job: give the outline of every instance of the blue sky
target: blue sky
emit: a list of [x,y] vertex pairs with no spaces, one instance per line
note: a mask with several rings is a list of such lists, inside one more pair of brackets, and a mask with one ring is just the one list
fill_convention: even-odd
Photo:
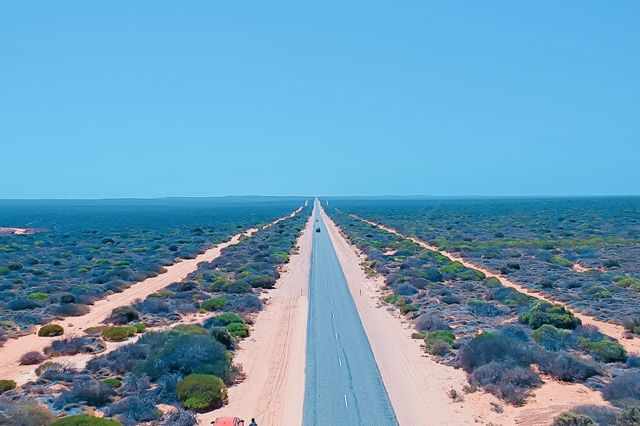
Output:
[[231,194],[396,194],[481,195],[640,194],[640,2],[633,0],[605,1],[417,1],[233,2],[189,1],[29,2],[10,0],[0,3],[0,198],[207,196]]

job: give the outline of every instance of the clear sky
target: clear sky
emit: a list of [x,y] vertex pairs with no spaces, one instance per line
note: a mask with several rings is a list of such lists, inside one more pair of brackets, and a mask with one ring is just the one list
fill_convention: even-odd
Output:
[[233,194],[432,194],[445,195],[550,194],[639,194],[640,190],[640,4],[637,0],[455,1],[182,1],[37,1],[7,0],[0,2],[0,198],[207,196]]

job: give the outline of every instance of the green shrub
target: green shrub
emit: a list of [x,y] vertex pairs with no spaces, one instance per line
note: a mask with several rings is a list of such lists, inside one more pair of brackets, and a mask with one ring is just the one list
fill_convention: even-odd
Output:
[[120,379],[112,378],[107,378],[102,380],[101,379],[101,383],[106,385],[112,388],[112,389],[116,389],[122,386],[122,382]]
[[137,310],[132,306],[121,306],[112,310],[107,322],[120,325],[129,323],[139,318],[139,314]]
[[550,258],[550,262],[561,266],[569,267],[574,266],[572,262],[558,255],[555,255]]
[[410,312],[414,312],[418,310],[418,308],[415,304],[409,303],[410,304],[406,304],[400,307],[400,311],[404,314],[406,314]]
[[578,413],[569,411],[561,414],[554,419],[552,426],[597,426],[597,424],[591,420],[591,418],[583,414]]
[[132,325],[136,330],[136,333],[141,334],[139,333],[144,333],[146,330],[146,325],[143,323],[137,323]]
[[79,415],[63,417],[55,421],[51,426],[120,426],[123,424],[113,419],[100,418],[87,415]]
[[216,321],[220,323],[220,324],[227,325],[233,323],[239,323],[243,324],[244,323],[244,319],[239,315],[231,312],[225,312],[215,317]]
[[529,310],[523,313],[519,316],[519,320],[521,323],[529,325],[532,329],[536,329],[543,325],[548,324],[552,325],[558,328],[573,329],[578,325],[582,323],[575,315],[559,304],[553,304],[543,301],[536,301],[531,305]]
[[38,336],[43,337],[51,337],[63,335],[64,331],[63,327],[57,324],[47,324],[39,329],[38,334]]
[[390,303],[395,304],[398,299],[398,296],[394,294],[390,294],[383,299],[386,303]]
[[579,347],[587,351],[596,358],[605,362],[610,362],[625,361],[627,357],[626,351],[622,345],[617,341],[605,335],[602,339],[595,341],[583,337],[578,339]]
[[201,303],[200,307],[205,310],[208,311],[214,311],[221,310],[228,302],[229,301],[225,298],[221,297],[216,297],[209,299]]
[[604,287],[600,286],[591,286],[587,291],[588,294],[593,296],[596,298],[610,298],[614,295],[613,294],[610,290]]
[[277,258],[278,259],[283,263],[288,263],[289,261],[289,257],[288,253],[281,251],[277,252],[273,252],[272,256]]
[[213,375],[197,374],[192,374],[177,383],[176,388],[177,397],[182,403],[185,408],[200,412],[220,407],[227,398],[227,389],[223,381],[219,378]]
[[621,426],[640,425],[640,405],[636,404],[634,405],[626,406],[619,415],[617,419],[616,426]]
[[237,337],[244,338],[248,337],[249,333],[249,329],[245,324],[239,323],[231,323],[226,326],[226,329],[230,335]]
[[483,280],[483,283],[486,287],[491,288],[497,288],[502,286],[502,285],[499,279],[495,277],[488,277]]
[[276,281],[273,277],[266,275],[257,275],[253,276],[248,280],[250,285],[254,288],[265,288],[270,289],[274,287]]
[[635,278],[630,276],[615,276],[614,279],[615,284],[621,287],[628,288],[632,290],[640,292],[640,279]]
[[0,394],[13,389],[16,387],[16,382],[12,380],[10,380],[0,379]]
[[429,353],[433,355],[442,355],[452,348],[454,343],[455,337],[454,333],[448,330],[434,330],[426,333],[425,340],[426,348]]
[[568,330],[563,329],[559,329],[549,324],[545,324],[534,331],[532,335],[535,341],[545,348],[551,350],[559,350],[567,347],[569,343],[569,339],[572,333]]
[[35,369],[35,372],[36,376],[40,377],[44,372],[50,369],[57,369],[63,367],[60,363],[48,361],[41,364]]
[[47,293],[39,292],[36,292],[29,294],[28,299],[31,300],[44,300],[49,298],[47,297],[49,297]]
[[136,327],[132,326],[114,326],[110,327],[105,327],[102,331],[101,336],[107,340],[114,341],[123,341],[137,333]]
[[208,331],[205,329],[201,327],[194,325],[185,324],[183,325],[177,325],[171,329],[182,333],[193,335],[207,335]]

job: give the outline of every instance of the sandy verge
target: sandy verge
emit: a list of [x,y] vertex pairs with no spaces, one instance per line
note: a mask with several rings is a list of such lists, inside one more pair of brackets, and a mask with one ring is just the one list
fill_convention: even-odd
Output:
[[[412,339],[411,335],[414,331],[412,324],[394,310],[385,309],[380,302],[381,294],[380,290],[384,285],[383,277],[367,278],[361,266],[365,258],[354,246],[350,245],[330,218],[322,212],[326,224],[350,288],[353,297],[400,425],[426,424],[438,425],[503,424],[548,425],[554,417],[563,411],[577,405],[586,404],[605,405],[600,395],[580,384],[559,383],[548,378],[523,407],[511,407],[486,392],[464,394],[462,390],[467,383],[465,371],[438,363],[425,353],[421,340]],[[463,396],[463,401],[454,401],[449,394],[452,389]],[[492,403],[502,406],[505,412],[499,413],[492,410]]]
[[312,241],[313,214],[312,214],[297,242],[299,249],[298,253],[292,255],[274,289],[268,291],[268,303],[257,315],[249,337],[241,342],[234,358],[235,363],[241,365],[246,377],[244,381],[229,388],[229,404],[220,409],[197,416],[199,424],[210,424],[215,418],[225,416],[236,416],[245,420],[247,425],[253,416],[259,425],[298,425],[302,423],[305,381],[306,341],[308,301],[308,290]]
[[437,252],[445,256],[453,261],[457,261],[467,267],[481,271],[488,277],[496,277],[504,286],[513,288],[524,294],[555,304],[559,304],[572,311],[576,317],[580,318],[583,324],[589,324],[598,327],[600,331],[618,340],[625,348],[630,353],[640,353],[640,339],[636,338],[628,339],[626,330],[621,325],[605,322],[588,315],[583,314],[561,301],[557,300],[542,292],[529,289],[522,285],[506,278],[504,275],[490,271],[490,270],[476,263],[465,259],[458,255],[440,249],[432,245],[414,237],[407,236],[394,229],[378,223],[370,221],[355,215],[351,216],[355,218],[401,237],[412,241],[429,250]]
[[[210,262],[219,257],[223,249],[238,243],[242,237],[250,236],[259,229],[253,228],[235,235],[229,240],[207,250],[193,259],[182,260],[165,268],[166,272],[134,284],[122,292],[112,294],[90,306],[90,312],[82,316],[74,317],[68,317],[52,322],[63,326],[65,330],[64,337],[82,335],[84,329],[101,325],[103,320],[117,307],[129,305],[138,299],[144,299],[149,295],[164,288],[173,283],[181,281],[190,273],[197,269],[199,262]],[[18,361],[24,353],[32,351],[41,351],[55,339],[40,337],[34,332],[17,338],[8,340],[0,349],[0,378],[14,380],[19,383],[24,383],[32,378],[33,370],[38,366],[21,366]],[[273,225],[300,212],[301,207],[288,215],[280,218],[262,227],[264,228]]]

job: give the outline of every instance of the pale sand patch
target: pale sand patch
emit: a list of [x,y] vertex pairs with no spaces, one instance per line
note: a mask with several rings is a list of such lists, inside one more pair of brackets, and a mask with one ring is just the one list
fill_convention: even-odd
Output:
[[584,266],[578,263],[574,263],[572,266],[572,269],[577,272],[584,273],[588,272],[589,271],[593,269]]
[[[188,274],[196,270],[200,262],[210,262],[220,256],[222,250],[239,242],[242,237],[248,237],[259,230],[254,228],[237,234],[229,240],[207,250],[193,259],[182,260],[167,267],[165,272],[155,277],[151,277],[133,285],[122,292],[112,294],[90,306],[90,312],[82,316],[64,318],[64,319],[52,322],[63,326],[65,330],[64,337],[83,335],[84,329],[101,325],[103,320],[117,307],[129,305],[136,300],[145,298],[149,295],[185,278]],[[10,379],[22,384],[31,379],[36,366],[21,366],[18,361],[24,353],[32,351],[41,351],[55,339],[40,337],[35,332],[17,338],[8,340],[0,349],[0,377],[4,379]],[[288,217],[292,217],[299,213],[302,208],[299,209],[264,226],[263,229],[278,223]]]
[[[329,217],[322,211],[324,219],[344,272],[395,412],[400,425],[426,424],[439,425],[500,424],[504,425],[523,424],[549,424],[557,414],[576,405],[587,404],[605,405],[600,395],[582,385],[560,383],[549,379],[537,390],[524,407],[511,407],[486,392],[464,394],[462,390],[467,383],[466,374],[463,370],[440,364],[428,356],[421,345],[423,341],[410,338],[413,331],[411,324],[393,310],[382,309],[379,302],[384,281],[381,277],[367,278],[360,265],[365,258],[344,237]],[[463,395],[464,401],[455,402],[449,395],[451,389]],[[503,406],[504,412],[500,414],[491,409],[491,403]]]
[[1,227],[0,228],[0,235],[28,235],[37,232],[35,229],[25,228],[2,227]]
[[429,250],[437,252],[445,256],[453,261],[457,261],[467,267],[481,271],[488,277],[496,277],[504,286],[513,288],[524,294],[552,303],[561,305],[572,311],[576,317],[580,318],[583,324],[589,324],[598,327],[600,331],[618,340],[625,348],[630,353],[640,353],[640,339],[636,338],[627,339],[627,333],[623,326],[599,320],[591,316],[584,314],[540,291],[531,290],[520,284],[508,279],[504,275],[493,272],[486,268],[471,261],[465,259],[458,255],[440,249],[434,246],[416,238],[404,235],[394,229],[378,223],[370,221],[355,215],[351,216],[355,218],[394,234],[414,242]]
[[312,215],[297,242],[299,249],[298,253],[292,255],[274,289],[267,291],[269,300],[264,309],[257,314],[249,337],[241,342],[234,358],[235,363],[241,365],[246,377],[244,381],[229,388],[229,404],[220,409],[198,415],[198,424],[210,424],[216,417],[235,416],[245,420],[247,425],[253,416],[259,425],[300,425],[302,421],[305,381],[306,343],[308,300],[308,291],[314,215]]

